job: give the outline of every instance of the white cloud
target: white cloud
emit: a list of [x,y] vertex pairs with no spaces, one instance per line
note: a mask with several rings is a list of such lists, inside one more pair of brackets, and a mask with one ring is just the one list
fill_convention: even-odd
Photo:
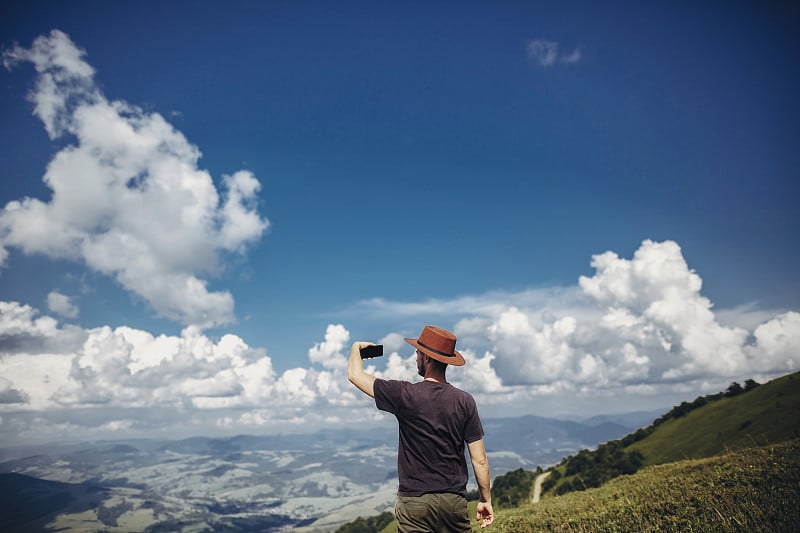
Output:
[[4,355],[0,360],[0,374],[8,381],[8,388],[16,390],[27,399],[25,407],[37,411],[60,407],[51,398],[60,388],[70,384],[70,371],[72,363],[72,356],[63,354],[39,354],[34,356],[25,354]]
[[[734,376],[751,368],[743,348],[748,335],[744,329],[721,326],[713,315],[711,302],[700,294],[702,283],[700,276],[688,268],[677,243],[670,241],[659,243],[646,240],[635,253],[632,260],[622,259],[612,252],[596,255],[591,262],[597,273],[592,277],[581,277],[579,282],[585,293],[606,309],[603,321],[606,326],[623,314],[636,322],[633,326],[640,345],[650,348],[662,345],[662,350],[652,370],[662,370],[664,378],[691,377],[708,374]],[[616,329],[630,334],[631,326],[623,325]]]
[[312,363],[320,364],[326,368],[333,368],[342,369],[346,367],[347,363],[347,358],[343,355],[343,350],[350,347],[347,344],[349,340],[349,332],[341,325],[334,325],[330,324],[327,328],[324,341],[316,344],[308,351],[309,359]]
[[69,297],[56,291],[51,291],[47,297],[47,304],[49,310],[66,318],[77,318],[79,314],[79,308],[73,303]]
[[575,48],[572,52],[565,54],[561,52],[559,43],[553,41],[541,40],[530,40],[527,46],[527,52],[528,58],[544,68],[551,67],[557,63],[572,64],[579,62],[583,58],[579,48]]
[[17,302],[4,302],[0,301],[0,339],[7,339],[17,337],[30,337],[39,338],[44,337],[49,338],[55,336],[58,330],[58,321],[49,316],[37,317],[39,311],[28,305],[24,305]]
[[310,406],[314,401],[316,397],[313,379],[308,379],[311,378],[309,370],[302,368],[293,368],[285,372],[277,381],[275,386],[277,393],[278,399],[288,403],[294,406]]
[[375,372],[375,375],[380,378],[390,380],[401,380],[410,381],[418,377],[418,371],[416,361],[416,352],[410,347],[411,354],[403,358],[396,351],[389,354],[385,361],[385,366],[384,370]]
[[13,383],[9,380],[1,376],[0,377],[0,404],[13,404],[28,403],[28,395],[20,390],[13,388]]
[[495,355],[487,351],[481,359],[469,350],[463,350],[462,355],[464,355],[466,362],[464,366],[450,372],[448,379],[457,387],[475,394],[486,393],[491,394],[504,392],[506,389],[492,365],[492,361],[496,359]]
[[[326,369],[293,367],[278,375],[264,349],[251,348],[240,337],[228,334],[216,341],[204,335],[198,327],[185,327],[180,336],[154,335],[142,330],[126,327],[111,328],[107,326],[85,330],[82,343],[74,344],[70,353],[32,353],[20,350],[13,352],[0,345],[0,406],[23,403],[33,410],[80,410],[88,408],[121,409],[190,408],[194,410],[258,410],[267,405],[273,410],[272,420],[302,419],[313,405],[332,408],[363,404],[346,378],[346,359],[343,353],[350,334],[342,325],[328,325],[324,340],[309,350],[310,359]],[[0,302],[0,338],[13,338],[24,333],[29,337],[57,337],[62,334],[55,320],[42,317],[32,308],[14,303]]]
[[540,66],[547,67],[552,66],[556,62],[558,55],[558,43],[544,40],[533,40],[528,43],[527,52],[529,58],[537,62]]
[[397,351],[406,346],[407,344],[404,339],[405,337],[397,333],[390,333],[382,338],[378,343],[384,346],[385,353],[389,353]]
[[30,95],[35,115],[41,119],[51,138],[65,137],[74,142],[58,152],[49,164],[43,180],[53,192],[49,202],[30,197],[11,201],[0,212],[0,258],[7,257],[7,248],[18,248],[25,253],[83,262],[92,269],[115,278],[125,288],[146,300],[160,316],[205,327],[232,322],[235,303],[230,293],[209,291],[207,277],[221,273],[221,252],[242,253],[247,245],[259,239],[269,224],[256,210],[260,184],[250,172],[240,170],[222,178],[224,189],[220,195],[207,171],[197,167],[201,152],[159,114],[149,113],[122,101],[108,101],[93,82],[94,69],[84,61],[85,52],[76,47],[66,34],[56,30],[35,40],[31,49],[16,47],[2,55],[7,69],[22,62],[33,62],[37,72],[36,86]]
[[534,307],[548,313],[556,312],[576,304],[576,299],[583,297],[578,288],[551,287],[538,289],[528,289],[517,292],[501,291],[492,291],[479,295],[467,295],[449,299],[430,299],[419,302],[400,302],[376,298],[359,301],[350,309],[344,311],[342,315],[362,318],[366,316],[397,320],[415,319],[415,330],[408,335],[416,336],[422,328],[416,322],[419,316],[426,316],[447,321],[455,317],[463,318],[465,326],[470,320],[478,320],[482,317],[495,316],[511,306],[524,307]]
[[561,56],[560,60],[562,63],[571,64],[579,62],[582,58],[582,55],[579,49],[575,48],[570,54]]
[[798,366],[798,354],[800,354],[800,313],[794,312],[786,312],[759,326],[755,329],[754,334],[756,341],[755,346],[750,347],[749,353],[754,364],[763,365],[764,368],[773,368],[784,371],[794,371]]
[[[608,251],[593,257],[594,275],[580,278],[577,287],[462,297],[450,301],[398,303],[374,299],[384,316],[426,324],[433,309],[448,311],[432,315],[444,328],[452,324],[467,365],[448,370],[448,381],[470,392],[496,416],[540,412],[562,413],[617,402],[617,411],[663,406],[663,398],[723,390],[731,380],[763,379],[800,369],[800,312],[783,311],[750,328],[720,324],[709,300],[701,294],[702,280],[687,264],[677,243],[644,241],[630,260]],[[67,425],[54,421],[29,435],[81,435],[81,431],[110,432],[154,431],[152,413],[172,410],[180,413],[184,430],[200,433],[211,428],[242,432],[261,425],[265,429],[301,427],[305,423],[325,424],[332,420],[381,420],[370,400],[346,381],[346,362],[351,334],[343,324],[328,324],[323,339],[308,349],[308,365],[277,372],[265,350],[250,346],[235,334],[211,340],[199,327],[186,327],[179,336],[159,335],[128,327],[103,327],[78,331],[17,302],[0,302],[0,411],[6,418],[3,431],[18,431],[26,426],[18,413],[84,413]],[[418,380],[415,352],[392,330],[381,338],[388,355],[368,362],[367,371],[385,379]],[[741,324],[750,324],[759,313],[749,307]],[[369,309],[364,301],[347,313],[355,315]],[[87,413],[109,413],[95,421]]]
[[74,45],[66,34],[54,29],[48,38],[42,37],[36,39],[30,49],[15,48],[3,54],[4,66],[9,69],[21,61],[33,62],[39,75],[32,99],[35,105],[35,113],[43,122],[51,138],[58,136],[64,127],[63,122],[67,104],[74,103],[67,100],[58,88],[65,85],[74,87],[75,94],[68,94],[74,98],[81,92],[91,88],[94,69],[81,59],[85,52]]
[[[517,293],[493,292],[482,295],[421,302],[397,302],[374,300],[360,302],[348,312],[357,315],[378,314],[387,320],[420,321],[435,317],[444,325],[452,322],[461,347],[493,356],[488,363],[497,379],[490,375],[489,391],[509,393],[523,387],[537,395],[568,390],[579,391],[632,390],[644,386],[666,389],[673,383],[695,382],[701,387],[709,380],[743,379],[757,375],[774,375],[800,368],[800,332],[797,328],[798,313],[773,314],[748,306],[718,313],[725,321],[718,320],[711,303],[701,292],[703,279],[687,265],[677,242],[653,242],[646,239],[630,260],[609,251],[592,257],[595,275],[581,277],[576,287],[533,289]],[[386,370],[398,375],[414,374],[408,361],[390,359]]]
[[131,429],[134,423],[132,420],[113,420],[103,424],[98,427],[99,430],[105,432],[110,432],[112,433],[125,431]]

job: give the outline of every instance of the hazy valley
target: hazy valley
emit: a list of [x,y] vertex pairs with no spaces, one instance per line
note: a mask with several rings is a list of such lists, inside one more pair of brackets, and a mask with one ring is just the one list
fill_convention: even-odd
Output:
[[[264,436],[240,436],[229,438],[194,438],[176,441],[141,440],[61,444],[0,450],[0,512],[0,529],[7,531],[33,531],[65,528],[87,531],[278,531],[282,530],[329,531],[357,516],[374,514],[392,508],[396,486],[396,427],[390,426],[378,429],[325,431],[304,435]],[[576,450],[622,436],[651,418],[653,413],[581,423],[533,417],[485,420],[486,440],[493,476],[515,469],[550,465]]]

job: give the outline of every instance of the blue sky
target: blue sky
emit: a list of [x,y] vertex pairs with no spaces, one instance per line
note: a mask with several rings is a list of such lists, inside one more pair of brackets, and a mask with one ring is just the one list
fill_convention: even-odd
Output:
[[[352,340],[384,341],[395,355],[375,363],[385,377],[412,378],[411,351],[396,340],[433,323],[455,330],[472,359],[471,370],[451,372],[453,382],[475,392],[488,414],[587,414],[664,406],[751,376],[768,378],[800,367],[799,209],[798,10],[785,4],[677,5],[673,3],[572,3],[228,2],[171,2],[156,6],[128,2],[6,2],[0,20],[4,68],[0,69],[1,238],[5,257],[1,274],[0,435],[36,422],[26,438],[87,432],[122,436],[163,426],[177,405],[192,411],[185,433],[220,431],[253,432],[347,420],[351,409],[370,409],[341,382],[344,357]],[[144,406],[165,412],[161,423],[138,412]],[[241,376],[261,376],[245,386]]]

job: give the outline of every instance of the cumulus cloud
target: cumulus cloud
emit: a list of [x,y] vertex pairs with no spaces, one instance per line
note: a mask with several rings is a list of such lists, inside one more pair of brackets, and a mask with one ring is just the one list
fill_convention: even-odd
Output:
[[[387,356],[367,362],[367,372],[386,379],[418,380],[415,353],[401,338],[418,334],[420,325],[431,321],[454,330],[468,365],[448,370],[448,381],[474,394],[480,405],[493,406],[495,413],[523,412],[544,404],[563,413],[572,402],[624,401],[628,411],[633,400],[640,409],[646,399],[669,393],[685,398],[688,394],[721,390],[733,380],[765,379],[800,369],[800,313],[786,310],[745,328],[763,314],[752,309],[732,313],[746,318],[733,325],[719,321],[710,300],[702,294],[702,278],[688,266],[677,243],[645,241],[630,259],[608,251],[592,257],[593,275],[581,277],[575,287],[482,295],[439,302],[450,314],[430,302],[413,303],[372,300],[385,316],[416,322],[413,331],[388,331],[382,338]],[[346,381],[346,370],[350,333],[343,323],[327,325],[323,339],[310,345],[307,364],[277,372],[265,350],[252,347],[235,334],[212,339],[196,326],[186,327],[179,336],[159,335],[128,327],[104,327],[75,331],[27,305],[0,301],[0,413],[9,415],[3,428],[25,428],[18,412],[109,413],[90,427],[100,433],[141,431],[155,412],[172,409],[198,425],[195,434],[211,427],[228,431],[248,431],[256,427],[285,429],[340,420],[383,421],[372,402]],[[41,426],[61,434],[77,434],[88,423],[75,420],[74,426]],[[368,310],[368,302],[360,302],[345,314],[354,317]]]
[[796,328],[800,313],[789,312],[767,322],[750,332],[742,328],[722,325],[716,318],[710,301],[701,294],[702,280],[687,264],[677,243],[645,240],[631,259],[622,258],[611,251],[593,257],[594,276],[581,276],[578,284],[587,299],[584,307],[558,315],[547,315],[535,309],[510,308],[494,318],[487,329],[494,353],[499,355],[495,366],[505,383],[552,383],[560,380],[600,388],[607,388],[683,380],[698,380],[711,377],[734,378],[750,374],[771,373],[794,370],[800,367],[800,353],[796,349],[800,336]]
[[748,353],[754,362],[768,368],[773,368],[783,371],[792,371],[798,368],[798,354],[800,354],[800,313],[794,312],[786,312],[758,326],[754,331],[755,345],[748,347]]
[[[483,381],[462,376],[462,381],[479,390],[497,395],[557,394],[567,390],[601,394],[605,391],[650,392],[690,382],[698,384],[788,372],[800,368],[798,312],[770,313],[747,306],[718,313],[725,319],[719,320],[710,300],[702,294],[702,278],[687,265],[679,245],[673,241],[657,242],[645,240],[630,260],[610,251],[592,257],[593,276],[582,276],[575,287],[536,289],[513,293],[496,292],[444,301],[402,302],[375,300],[360,302],[349,312],[362,313],[373,311],[389,318],[452,321],[461,346],[485,355],[472,361],[472,368],[482,365]],[[386,374],[401,375],[411,367],[411,360],[389,359]]]
[[[346,357],[344,353],[350,334],[342,325],[331,324],[327,328],[324,341],[316,343],[309,351],[311,366],[291,368],[279,373],[274,370],[271,359],[263,349],[250,347],[241,337],[228,334],[215,341],[193,326],[185,328],[179,336],[157,335],[130,327],[100,327],[85,330],[82,343],[72,343],[72,350],[64,353],[32,353],[21,350],[0,350],[0,408],[4,404],[25,403],[32,410],[68,410],[103,409],[146,410],[162,408],[189,409],[198,412],[213,410],[244,411],[239,417],[224,416],[233,421],[246,421],[250,417],[280,421],[302,419],[313,406],[338,408],[365,403],[346,380]],[[0,336],[27,336],[57,337],[63,333],[54,318],[40,317],[35,309],[15,303],[0,302]],[[263,410],[269,405],[269,417]]]
[[[597,273],[592,277],[581,277],[579,283],[584,292],[598,304],[605,307],[603,324],[620,336],[634,337],[629,340],[650,351],[654,348],[653,371],[660,372],[662,378],[693,377],[706,374],[733,376],[755,367],[744,350],[748,332],[743,329],[723,326],[715,319],[711,302],[700,293],[702,282],[700,276],[688,267],[676,242],[659,243],[644,241],[631,260],[622,259],[612,252],[596,255],[591,262]],[[622,323],[614,318],[624,316],[633,323]]]
[[342,369],[346,367],[347,363],[347,359],[343,354],[343,350],[348,347],[349,333],[342,325],[336,325],[330,324],[327,328],[324,341],[316,344],[308,352],[309,358],[312,363],[320,364],[326,368],[335,368]]
[[529,59],[544,68],[551,67],[557,63],[568,64],[573,64],[579,62],[582,57],[580,49],[576,48],[568,53],[562,53],[560,44],[556,42],[547,40],[530,40],[527,46],[527,54]]
[[55,336],[58,330],[58,321],[51,317],[45,316],[39,317],[39,311],[32,307],[15,302],[0,302],[0,339],[6,339],[20,337],[30,337],[49,338]]
[[87,340],[79,351],[73,356],[67,382],[53,392],[52,401],[60,405],[107,405],[129,407],[144,407],[187,404],[196,408],[237,407],[257,404],[270,398],[270,393],[275,387],[275,376],[270,360],[262,350],[252,349],[240,338],[233,335],[226,335],[216,342],[204,335],[196,328],[188,327],[178,336],[154,336],[144,331],[126,327],[114,328],[103,327],[89,330]]
[[31,48],[14,47],[2,55],[7,69],[22,63],[33,63],[37,73],[36,84],[29,97],[50,138],[65,138],[71,143],[59,151],[48,164],[43,180],[53,193],[48,201],[28,197],[9,202],[0,212],[0,259],[6,259],[10,247],[28,253],[81,262],[93,270],[113,277],[122,287],[146,300],[159,315],[188,324],[206,327],[228,323],[234,318],[234,299],[229,292],[208,290],[208,277],[220,274],[223,268],[223,253],[242,253],[247,245],[259,239],[270,223],[257,212],[259,182],[251,173],[242,169],[222,178],[222,191],[218,191],[209,173],[197,166],[202,153],[158,113],[149,113],[123,101],[109,101],[94,83],[94,69],[84,60],[85,54],[62,32],[56,30],[35,40]]
[[14,388],[12,382],[4,377],[0,376],[0,404],[5,404],[28,403],[28,395],[24,392]]
[[463,350],[462,354],[468,362],[468,364],[451,373],[451,377],[448,378],[454,385],[464,390],[469,391],[474,394],[479,394],[484,393],[489,395],[503,392],[507,390],[492,364],[496,357],[493,353],[486,352],[482,358],[478,357],[470,350]]
[[61,327],[55,318],[48,316],[39,316],[39,311],[33,307],[15,302],[6,302],[0,301],[0,357],[17,353],[35,354],[48,353],[68,353],[80,346],[85,337],[85,332],[77,326],[65,326]]
[[67,318],[77,318],[79,314],[79,309],[71,300],[68,296],[52,290],[47,297],[47,304],[50,311]]

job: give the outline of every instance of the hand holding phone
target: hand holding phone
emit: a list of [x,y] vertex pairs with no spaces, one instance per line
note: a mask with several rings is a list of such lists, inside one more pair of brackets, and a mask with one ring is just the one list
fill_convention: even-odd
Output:
[[383,345],[368,345],[360,348],[360,354],[362,359],[369,359],[382,356],[383,354]]

